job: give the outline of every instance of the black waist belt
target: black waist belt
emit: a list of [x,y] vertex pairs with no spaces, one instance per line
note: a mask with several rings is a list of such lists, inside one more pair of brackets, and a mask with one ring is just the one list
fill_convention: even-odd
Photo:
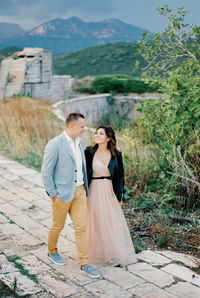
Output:
[[101,176],[99,177],[91,177],[91,179],[107,179],[111,180],[113,178],[110,176]]

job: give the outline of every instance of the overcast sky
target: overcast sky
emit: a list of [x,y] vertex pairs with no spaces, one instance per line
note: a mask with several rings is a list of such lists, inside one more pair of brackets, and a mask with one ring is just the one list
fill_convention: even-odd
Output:
[[85,21],[101,21],[110,18],[116,18],[128,23],[147,29],[153,32],[162,32],[166,24],[165,18],[160,16],[157,11],[157,7],[168,3],[169,8],[184,7],[188,12],[186,19],[188,23],[200,25],[200,0],[0,0],[0,21],[5,22],[18,23],[23,29],[30,29],[54,18],[69,18],[75,15]]

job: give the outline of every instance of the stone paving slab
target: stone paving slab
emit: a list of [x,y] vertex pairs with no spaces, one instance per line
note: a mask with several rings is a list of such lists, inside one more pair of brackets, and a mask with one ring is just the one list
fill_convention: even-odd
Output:
[[78,287],[69,280],[64,276],[60,274],[54,270],[46,272],[45,272],[37,276],[39,281],[39,284],[49,291],[49,293],[55,295],[55,297],[66,297],[81,292],[81,288]]
[[195,298],[200,297],[200,288],[190,284],[191,283],[183,282],[178,282],[178,283],[173,285],[166,290],[171,293],[177,295],[177,297],[187,298],[189,297],[191,298]]
[[176,261],[181,263],[189,267],[196,268],[200,267],[200,259],[198,259],[190,255],[186,255],[182,253],[179,253],[171,251],[158,251],[156,252],[174,261]]
[[[41,175],[36,171],[19,164],[4,157],[0,156],[0,280],[12,288],[15,275],[17,279],[17,294],[21,296],[29,295],[30,297],[39,298],[71,297],[76,298],[112,297],[116,298],[126,297],[159,298],[176,298],[174,297],[189,298],[200,297],[200,276],[193,271],[192,268],[198,268],[200,260],[190,256],[169,251],[144,251],[138,254],[138,262],[121,268],[105,265],[96,265],[95,268],[99,270],[102,276],[98,280],[89,278],[80,272],[80,268],[75,241],[75,235],[71,219],[67,217],[66,224],[59,238],[58,249],[68,264],[64,266],[57,266],[50,261],[47,256],[47,240],[49,228],[52,222],[51,211],[51,202],[46,194],[42,184]],[[11,263],[7,258],[9,256],[19,256],[17,263],[21,265],[29,274],[34,274],[38,281],[38,284],[26,276]]]
[[143,298],[174,298],[178,297],[173,293],[169,293],[164,290],[153,284],[148,283],[144,283],[144,284],[139,285],[135,287],[134,288],[129,290],[129,292],[138,297]]
[[175,281],[173,277],[173,276],[154,267],[146,263],[139,263],[132,265],[128,266],[128,270],[133,273],[137,275],[145,280],[158,286],[162,288],[170,285]]
[[0,274],[1,274],[5,273],[3,274],[14,272],[19,272],[19,270],[10,262],[9,262],[4,254],[1,254],[0,257]]
[[21,296],[33,295],[41,292],[42,291],[41,287],[27,277],[23,275],[18,272],[16,272],[12,273],[4,274],[0,275],[1,281],[11,288],[13,288],[13,284],[15,279],[16,279],[17,286],[17,290],[16,291],[17,295],[23,297]]
[[0,215],[0,224],[5,223],[9,223],[9,221],[6,217],[1,214]]
[[[4,199],[4,201],[6,197],[6,202],[15,201],[16,201],[16,196],[17,195],[13,194],[5,189],[2,189],[1,187],[0,192],[0,198]],[[0,184],[1,186],[1,182]]]
[[162,269],[162,270],[179,278],[192,284],[196,285],[200,287],[200,275],[196,274],[195,272],[188,268],[180,266],[181,265],[174,264],[170,264],[163,268]]
[[136,286],[144,283],[144,280],[137,276],[121,268],[105,267],[100,270],[99,270],[101,275],[106,279],[121,287],[125,289],[129,289]]
[[26,254],[25,246],[19,245],[15,242],[13,238],[8,237],[5,235],[4,234],[4,238],[1,239],[0,245],[0,249],[7,257],[10,256],[17,255],[21,257],[22,256]]
[[44,272],[49,270],[49,266],[42,261],[37,258],[36,256],[30,254],[25,256],[24,256],[19,260],[16,262],[22,265],[24,269],[29,271],[30,274],[34,274],[34,275],[39,273]]
[[132,294],[127,291],[122,289],[118,286],[105,280],[101,280],[89,284],[89,285],[84,286],[84,287],[86,290],[96,296],[93,297],[101,297],[103,298],[108,297],[112,298],[114,297],[118,297],[127,298],[132,297]]
[[40,240],[40,239],[35,237],[30,234],[28,236],[25,232],[24,234],[17,235],[13,237],[14,242],[21,246],[23,246],[25,249],[28,248],[34,247],[35,248],[44,244],[44,240]]
[[165,257],[160,254],[158,254],[152,251],[148,250],[146,251],[142,251],[139,255],[139,260],[140,260],[150,263],[152,265],[165,265],[170,263],[171,261],[170,259]]
[[11,237],[17,235],[26,233],[24,231],[24,230],[15,224],[5,223],[6,224],[1,224],[1,230],[4,235],[9,236]]

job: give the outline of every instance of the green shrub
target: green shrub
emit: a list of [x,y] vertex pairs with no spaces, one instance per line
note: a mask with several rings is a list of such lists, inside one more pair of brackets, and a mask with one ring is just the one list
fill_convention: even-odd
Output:
[[96,91],[96,93],[128,93],[132,92],[137,93],[152,92],[156,90],[153,88],[143,80],[136,79],[130,76],[121,75],[102,75],[104,76],[99,76],[95,78],[92,82],[92,89]]
[[120,131],[124,126],[126,122],[131,122],[131,120],[125,118],[118,114],[113,112],[114,113],[108,113],[102,116],[101,120],[96,123],[96,126],[104,124],[103,125],[111,126],[114,130]]

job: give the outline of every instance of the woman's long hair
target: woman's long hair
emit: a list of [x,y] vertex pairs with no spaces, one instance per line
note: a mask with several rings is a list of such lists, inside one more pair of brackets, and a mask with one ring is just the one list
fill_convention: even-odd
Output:
[[[112,156],[116,156],[117,149],[116,148],[116,139],[114,129],[113,131],[112,127],[101,125],[96,129],[95,134],[100,128],[104,129],[106,136],[110,138],[110,139],[107,144],[107,148],[111,151]],[[91,148],[96,151],[98,147],[98,144],[96,144]]]

